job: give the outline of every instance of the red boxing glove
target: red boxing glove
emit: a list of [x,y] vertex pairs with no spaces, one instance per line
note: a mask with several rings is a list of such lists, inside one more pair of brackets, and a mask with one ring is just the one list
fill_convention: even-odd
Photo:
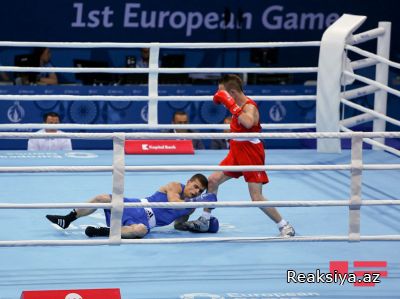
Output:
[[238,106],[234,100],[229,94],[226,90],[220,90],[215,93],[215,94],[213,98],[213,102],[218,105],[219,104],[223,104],[233,115],[237,116],[241,114],[242,113],[242,109]]

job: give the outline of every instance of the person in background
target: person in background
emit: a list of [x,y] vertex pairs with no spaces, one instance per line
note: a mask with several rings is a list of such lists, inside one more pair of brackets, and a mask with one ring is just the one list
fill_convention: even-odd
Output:
[[142,48],[141,51],[141,55],[139,60],[137,61],[136,66],[138,68],[147,68],[149,67],[149,63],[150,49],[148,48]]
[[[172,124],[180,124],[184,125],[185,124],[189,124],[189,118],[187,113],[183,111],[176,111],[173,115],[172,120]],[[196,149],[205,149],[204,143],[201,140],[197,139],[192,139],[193,147]],[[168,132],[181,133],[193,133],[193,131],[188,129],[173,129]]]
[[[211,142],[210,149],[229,149],[229,139],[212,139]],[[230,124],[232,120],[232,116],[228,115],[230,116],[225,117],[223,121],[224,124],[230,125]],[[230,131],[230,129],[227,129],[223,130],[223,133],[229,133]]]
[[[10,78],[7,73],[3,72],[0,72],[0,81],[10,81]],[[1,64],[0,62],[0,66],[4,66]]]
[[0,75],[1,81],[10,81],[10,79],[7,73],[3,72],[1,72]]
[[[38,66],[41,67],[53,67],[52,63],[51,62],[51,50],[48,48],[43,48],[39,47],[41,48],[35,48],[33,52],[33,55],[36,61],[38,61]],[[58,78],[56,74],[57,73],[51,72],[53,73],[46,72],[42,72],[38,74],[36,83],[38,84],[47,85],[57,85],[58,83]]]
[[[61,150],[68,151],[72,150],[71,139],[67,138],[33,138],[28,140],[28,151],[46,151]],[[49,112],[43,115],[43,120],[45,124],[60,124],[60,117],[58,113],[53,112]],[[36,133],[62,133],[62,131],[55,129],[41,129]]]

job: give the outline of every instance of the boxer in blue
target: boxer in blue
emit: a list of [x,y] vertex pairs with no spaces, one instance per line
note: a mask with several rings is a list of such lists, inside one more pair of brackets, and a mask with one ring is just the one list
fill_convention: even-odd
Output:
[[[186,226],[186,222],[195,209],[189,208],[176,209],[162,208],[125,208],[122,217],[121,238],[141,238],[148,234],[153,227],[165,226],[175,221],[174,228],[181,230],[191,230]],[[203,174],[196,174],[187,181],[186,185],[176,182],[172,182],[162,187],[152,195],[143,199],[131,198],[124,198],[124,202],[204,202],[217,201],[215,194],[209,193],[202,194],[208,187],[208,180]],[[70,223],[81,217],[89,215],[96,211],[95,209],[80,208],[82,209],[75,209],[65,216],[57,215],[46,215],[47,219],[64,229],[68,228]],[[109,236],[110,217],[111,213],[110,209],[104,209],[106,223],[108,227],[96,227],[88,226],[85,231],[85,234],[90,237],[94,237]],[[95,203],[107,203],[111,202],[111,195],[107,194],[98,195],[88,202]],[[209,228],[208,232],[218,232],[218,220],[214,218]]]

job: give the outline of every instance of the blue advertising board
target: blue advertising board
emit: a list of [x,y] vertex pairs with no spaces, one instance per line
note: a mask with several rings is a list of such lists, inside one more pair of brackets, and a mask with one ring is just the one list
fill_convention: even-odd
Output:
[[165,42],[201,42],[239,41],[319,40],[323,30],[344,13],[366,15],[368,26],[376,26],[378,21],[397,21],[397,1],[384,0],[380,1],[347,1],[343,0],[329,1],[310,0],[304,1],[259,1],[229,0],[222,1],[200,0],[183,1],[167,0],[163,1],[153,0],[110,1],[104,0],[89,1],[79,0],[74,1],[66,0],[50,1],[52,0],[30,1],[15,0],[17,1],[3,1],[0,13],[0,26],[11,30],[0,30],[0,40],[73,41]]
[[[399,36],[398,5],[397,0],[368,1],[347,0],[325,1],[316,0],[298,1],[283,0],[277,1],[259,1],[231,0],[221,1],[201,0],[183,1],[167,0],[161,1],[155,0],[108,1],[104,0],[88,1],[52,0],[32,1],[2,1],[0,12],[0,40],[6,41],[101,42],[257,42],[280,41],[307,41],[320,40],[325,29],[344,13],[363,15],[367,16],[367,20],[359,30],[362,31],[377,27],[379,21],[392,21],[392,36]],[[2,64],[12,65],[15,52],[11,56],[4,47],[0,52],[0,60]],[[295,60],[309,61],[308,55],[300,50],[284,58],[289,59],[293,56]],[[66,59],[75,54],[61,52],[55,54],[53,58],[56,66],[64,65],[57,57]],[[400,47],[399,39],[392,39],[392,48],[391,55],[398,55]],[[286,65],[294,65],[290,62]]]
[[[147,102],[131,102],[123,101],[119,102],[103,101],[18,101],[0,100],[0,124],[37,123],[42,123],[42,117],[45,112],[54,111],[60,114],[62,123],[95,124],[147,124]],[[134,85],[130,86],[0,86],[0,94],[32,95],[39,94],[53,95],[58,94],[89,95],[147,95],[147,86]],[[315,101],[258,101],[261,123],[271,124],[288,123],[315,123]],[[179,110],[187,112],[192,124],[220,124],[228,113],[223,107],[214,105],[211,101],[179,102],[173,101],[159,101],[158,106],[158,119],[160,124],[170,124],[174,112]],[[317,92],[315,86],[287,85],[283,86],[255,85],[247,85],[245,91],[249,98],[253,95],[265,95],[266,99],[270,95],[313,95]],[[217,88],[213,85],[195,86],[185,85],[159,85],[159,95],[212,95]],[[267,146],[282,148],[291,147],[298,148],[315,146],[315,142],[308,140],[270,140]],[[81,149],[91,149],[96,148],[111,149],[113,145],[109,142],[98,142],[78,140],[73,141],[74,148]],[[390,117],[400,120],[400,112],[397,108],[399,99],[389,94],[387,112]],[[0,149],[26,149],[26,140],[0,140]],[[373,94],[352,100],[365,107],[373,108]],[[343,116],[347,118],[360,113],[350,108],[344,108]],[[388,124],[387,129],[392,131],[398,129],[395,125]],[[363,128],[370,130],[370,122]],[[16,131],[36,131],[34,130],[12,130]],[[87,130],[79,130],[79,132],[87,132]]]
[[[97,124],[147,124],[147,102],[76,101],[2,101],[0,103],[0,123],[42,123],[42,117],[45,112],[54,111],[60,114],[62,123]],[[0,94],[15,94],[25,95],[44,94],[48,95],[57,94],[90,95],[147,95],[147,86],[141,86],[21,86],[0,86]],[[178,110],[187,112],[190,118],[190,124],[221,124],[228,112],[223,107],[214,105],[211,101],[179,102],[172,101],[170,102],[160,101],[158,109],[159,124],[170,124],[174,112]],[[262,123],[315,123],[315,101],[292,101],[288,102],[272,101],[258,101]],[[250,97],[254,95],[295,95],[299,94],[312,95],[316,93],[314,86],[249,86],[246,90],[246,94]],[[216,91],[216,86],[159,85],[159,95],[207,95],[211,96]],[[0,140],[0,148],[14,148],[21,149],[26,148],[26,140]],[[93,142],[86,144],[81,141],[76,141],[75,145],[84,147],[93,146]],[[100,143],[95,146],[111,148],[111,144]]]

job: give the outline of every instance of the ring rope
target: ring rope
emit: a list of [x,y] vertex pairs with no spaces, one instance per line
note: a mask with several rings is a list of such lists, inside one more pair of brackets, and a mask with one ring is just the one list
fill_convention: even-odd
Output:
[[343,71],[343,72],[345,75],[358,80],[369,85],[372,85],[384,90],[399,97],[400,97],[400,91],[397,90],[387,86],[374,80],[367,78],[363,76],[357,75],[348,71]]
[[368,67],[373,66],[378,64],[378,61],[376,59],[370,58],[365,58],[363,59],[362,59],[354,61],[351,62],[351,66],[353,70],[356,70]]
[[[230,166],[204,165],[169,165],[147,166],[125,166],[125,172],[163,172],[202,171],[282,171],[315,171],[348,170],[355,169],[351,164],[313,165],[299,165],[252,165]],[[0,173],[36,173],[59,172],[112,172],[114,168],[111,166],[10,166],[0,166]],[[364,170],[400,170],[400,164],[364,164],[356,168],[357,169]]]
[[233,48],[244,48],[285,47],[307,47],[312,46],[319,47],[321,43],[320,41],[308,41],[286,42],[258,42],[244,43],[246,42],[239,43],[235,42],[213,43],[160,43],[156,42],[150,43],[127,43],[105,42],[26,42],[4,41],[0,41],[0,47],[39,47],[62,48],[145,48],[154,47],[174,49],[183,49],[181,48],[196,49]]
[[271,74],[284,73],[315,73],[318,71],[318,67],[297,67],[275,68],[202,68],[156,68],[152,69],[146,68],[101,68],[55,67],[26,67],[4,66],[0,66],[0,71],[9,72],[36,72],[40,73],[43,72],[66,73],[91,73],[95,72],[106,73],[159,73],[167,74],[186,73],[222,73],[220,72],[229,73],[267,73]]
[[[147,239],[122,239],[120,244],[126,245],[127,244],[167,244],[190,243],[197,243],[236,242],[304,242],[345,242],[354,241],[348,236],[302,236],[298,237],[293,237],[288,238],[276,237],[210,237],[188,238],[169,238]],[[46,240],[0,241],[0,247],[14,247],[37,246],[87,246],[110,245],[114,244],[106,239],[101,240]],[[360,241],[400,241],[400,235],[371,235],[369,236],[360,236]]]
[[353,45],[362,43],[376,38],[385,34],[386,30],[382,27],[378,27],[355,35],[350,36],[348,40],[346,42]]
[[[155,130],[178,129],[206,130],[213,129],[229,129],[229,125],[219,124],[190,124],[186,125],[170,124],[147,125],[145,124],[109,124],[105,125],[97,124],[74,124],[70,123],[58,124],[41,124],[37,123],[25,124],[17,123],[19,124],[0,124],[0,130],[19,129],[19,130],[26,129],[94,129],[98,130],[107,129],[128,129]],[[316,123],[290,123],[282,124],[278,123],[276,124],[261,124],[262,129],[268,130],[287,129],[316,128]]]
[[[400,150],[398,150],[394,148],[381,143],[369,138],[363,138],[363,142],[380,148],[388,152],[400,157]],[[339,126],[339,127],[341,131],[348,132],[354,132],[354,131],[342,125]]]
[[376,59],[370,58],[363,58],[365,59],[356,60],[351,62],[351,66],[353,70],[356,70],[369,67],[372,66],[374,66],[378,64],[378,62]]
[[[380,137],[391,138],[400,138],[400,132],[391,131],[389,132],[306,132],[274,133],[155,133],[151,132],[143,133],[117,133],[120,134],[124,134],[126,139],[192,139],[217,139],[248,138],[271,139],[304,139],[327,138],[350,138],[354,137],[365,138],[376,138]],[[65,133],[30,133],[0,132],[0,138],[7,139],[47,138],[67,138],[65,137],[76,139],[97,139],[101,140],[108,139],[113,139],[116,133]]]
[[[147,207],[152,208],[172,208],[176,209],[183,208],[217,208],[226,207],[233,208],[254,207],[258,208],[263,207],[319,207],[323,206],[334,207],[346,206],[350,207],[355,206],[370,206],[393,205],[400,205],[400,199],[389,200],[373,199],[360,201],[359,203],[355,205],[348,199],[341,200],[331,200],[315,201],[311,200],[303,201],[273,201],[255,202],[245,201],[205,202],[140,202],[136,203],[130,202],[128,203],[124,202],[122,206],[129,208],[143,208]],[[79,208],[98,208],[109,209],[113,207],[112,203],[32,203],[22,203],[18,204],[12,203],[0,203],[0,209],[56,209]]]
[[339,122],[340,124],[341,125],[345,127],[349,127],[369,122],[375,119],[376,118],[368,113],[364,113],[355,116],[344,119]]
[[342,97],[348,100],[360,97],[371,94],[375,93],[375,92],[380,90],[378,87],[370,85],[368,85],[362,87],[344,91],[341,94]]
[[[166,101],[211,101],[213,96],[142,96],[122,96],[100,95],[43,95],[4,95],[0,95],[0,99],[6,100],[27,101],[42,101],[46,100],[71,101],[83,100],[98,101],[147,101],[151,100]],[[315,95],[292,95],[278,96],[252,96],[252,99],[259,101],[306,101],[308,100],[313,101],[317,100]]]
[[358,104],[354,103],[342,98],[341,101],[344,104],[357,110],[368,113],[372,115],[376,118],[378,118],[395,125],[400,126],[400,121],[390,117],[371,109],[365,107]]
[[366,57],[374,59],[380,62],[388,65],[395,68],[400,69],[400,63],[397,63],[385,58],[373,53],[366,51],[354,46],[348,45],[347,46],[346,44],[345,49],[350,50],[356,53]]

